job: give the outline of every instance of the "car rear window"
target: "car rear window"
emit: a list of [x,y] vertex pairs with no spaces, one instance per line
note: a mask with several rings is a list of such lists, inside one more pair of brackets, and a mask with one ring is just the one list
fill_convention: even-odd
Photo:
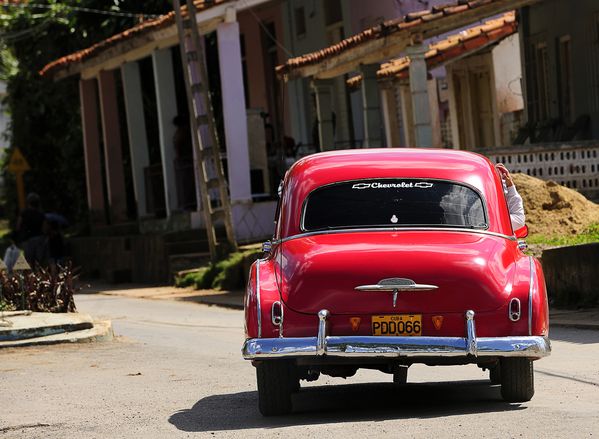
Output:
[[453,182],[436,180],[396,179],[378,179],[353,181],[337,183],[319,188],[310,193],[304,206],[302,225],[303,230],[312,231],[344,228],[430,226],[478,228],[488,228],[484,204],[478,192],[467,186]]

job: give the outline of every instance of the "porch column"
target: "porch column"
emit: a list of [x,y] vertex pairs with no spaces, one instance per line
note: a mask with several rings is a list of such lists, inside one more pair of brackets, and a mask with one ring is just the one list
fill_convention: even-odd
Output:
[[252,197],[251,188],[249,148],[247,118],[243,76],[242,69],[239,25],[237,21],[221,23],[217,28],[217,34],[219,58],[225,138],[227,147],[227,162],[230,196],[232,202],[239,201],[251,201]]
[[143,217],[147,215],[146,196],[146,191],[144,174],[144,170],[149,164],[149,160],[148,145],[144,112],[139,65],[136,61],[124,64],[121,68],[121,72],[123,84],[129,139],[134,190],[137,208],[138,217]]
[[361,92],[363,105],[364,131],[364,148],[378,148],[382,146],[381,129],[382,127],[380,93],[378,87],[377,78],[376,74],[379,68],[377,64],[361,65],[359,70],[362,74]]
[[386,147],[397,147],[401,146],[401,136],[399,119],[399,115],[395,91],[395,85],[392,81],[388,83],[385,83],[381,91],[381,96],[382,110],[385,129],[386,143]]
[[319,133],[320,151],[331,150],[335,149],[334,144],[333,102],[333,86],[334,84],[332,80],[315,80],[311,83],[316,95],[316,107],[319,126]]
[[167,216],[170,216],[173,211],[177,209],[177,198],[174,160],[175,156],[173,138],[175,131],[173,120],[178,111],[176,102],[175,83],[173,68],[173,63],[171,50],[169,48],[153,51],[152,56],[158,113],[158,119],[160,144],[165,192],[165,200]]
[[103,182],[101,167],[100,132],[98,125],[98,114],[97,110],[98,106],[97,85],[95,79],[82,80],[79,83],[82,126],[84,146],[84,154],[86,174],[87,198],[90,215],[90,222],[93,224],[104,224],[106,221]]
[[427,69],[425,55],[428,49],[426,45],[420,43],[407,48],[406,52],[410,60],[409,72],[410,76],[410,89],[412,97],[412,104],[416,147],[431,147],[433,143],[431,121],[427,81]]
[[115,72],[111,70],[109,71],[101,71],[99,74],[99,84],[100,104],[104,144],[105,165],[110,218],[112,223],[121,223],[127,220],[127,209],[121,137],[118,106],[117,101],[115,77]]

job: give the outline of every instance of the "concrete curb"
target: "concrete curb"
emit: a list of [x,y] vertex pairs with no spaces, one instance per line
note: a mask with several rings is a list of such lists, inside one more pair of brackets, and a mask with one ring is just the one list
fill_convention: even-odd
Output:
[[556,323],[550,321],[550,328],[552,327],[571,328],[575,329],[592,330],[599,330],[599,324],[579,322],[554,322]]
[[0,342],[0,349],[40,345],[50,345],[62,343],[85,343],[111,341],[114,337],[111,321],[95,321],[92,328],[70,332],[67,332],[39,337],[20,340]]
[[0,329],[0,342],[17,341],[43,337],[93,328],[93,321],[90,315],[77,313],[37,313],[5,315],[2,321],[4,323]]

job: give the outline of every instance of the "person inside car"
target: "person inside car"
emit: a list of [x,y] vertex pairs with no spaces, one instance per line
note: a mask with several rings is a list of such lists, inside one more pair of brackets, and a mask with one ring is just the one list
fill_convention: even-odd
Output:
[[517,191],[509,171],[503,164],[499,163],[496,167],[502,179],[504,186],[505,194],[513,230],[517,231],[525,226],[525,213],[522,198]]

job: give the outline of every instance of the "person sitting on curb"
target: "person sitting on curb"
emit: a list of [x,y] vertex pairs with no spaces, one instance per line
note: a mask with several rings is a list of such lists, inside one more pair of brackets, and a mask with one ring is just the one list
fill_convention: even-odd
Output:
[[517,191],[509,171],[503,164],[500,163],[495,166],[503,181],[506,198],[512,226],[514,232],[524,227],[525,225],[525,213],[522,198]]

